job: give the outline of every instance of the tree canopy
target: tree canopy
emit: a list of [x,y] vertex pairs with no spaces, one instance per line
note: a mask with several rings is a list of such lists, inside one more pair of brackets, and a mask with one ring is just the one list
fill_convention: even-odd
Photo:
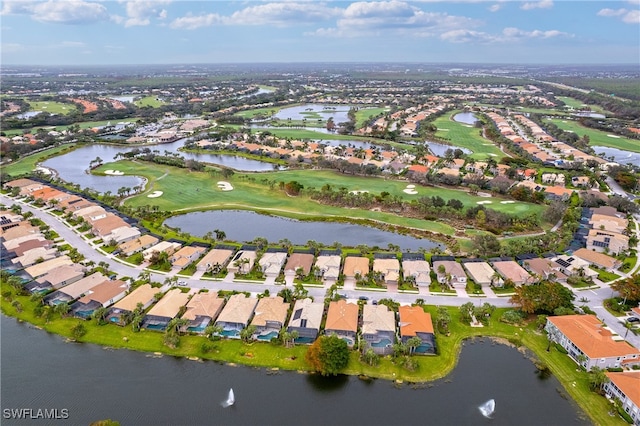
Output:
[[335,335],[329,336],[322,336],[315,341],[310,347],[305,356],[306,361],[312,366],[315,371],[319,372],[323,375],[336,375],[347,366],[349,359],[349,350],[347,342]]
[[623,297],[632,302],[640,301],[640,274],[637,273],[625,279],[617,281],[611,284],[611,288],[617,291]]
[[572,302],[576,296],[570,291],[559,283],[548,281],[543,281],[538,284],[520,286],[515,288],[515,294],[510,298],[511,303],[519,305],[522,311],[528,313],[552,313],[559,308],[573,308]]

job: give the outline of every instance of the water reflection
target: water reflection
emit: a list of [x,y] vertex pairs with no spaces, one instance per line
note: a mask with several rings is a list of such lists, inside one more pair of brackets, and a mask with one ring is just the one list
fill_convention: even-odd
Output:
[[623,165],[630,164],[636,165],[636,166],[640,164],[640,153],[632,152],[610,147],[600,146],[592,146],[596,154],[603,154],[607,158],[613,157],[614,161],[619,163]]
[[283,239],[288,239],[294,244],[304,245],[311,239],[326,245],[332,245],[335,241],[345,246],[355,246],[363,244],[373,247],[387,248],[389,244],[397,245],[404,250],[417,250],[421,248],[428,249],[441,245],[430,240],[411,237],[364,226],[340,223],[301,221],[272,216],[262,215],[254,212],[225,210],[219,211],[194,212],[169,218],[164,222],[167,226],[180,229],[193,235],[202,237],[208,232],[212,232],[216,229],[223,230],[229,240],[245,242],[249,242],[260,236],[271,242],[277,242]]
[[324,393],[334,392],[343,388],[349,383],[349,376],[344,375],[330,376],[323,376],[320,374],[307,374],[306,379],[307,383],[316,391]]

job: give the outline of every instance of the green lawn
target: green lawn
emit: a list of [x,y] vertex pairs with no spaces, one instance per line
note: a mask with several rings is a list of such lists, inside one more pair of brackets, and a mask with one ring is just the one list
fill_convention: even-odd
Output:
[[50,101],[34,101],[27,99],[24,100],[30,105],[30,111],[40,111],[47,112],[53,114],[64,115],[77,111],[78,108],[76,104],[70,103],[65,103]]
[[389,111],[389,108],[367,108],[363,109],[359,109],[356,113],[356,128],[360,128],[364,126],[371,118],[383,113]]
[[605,146],[633,152],[640,152],[640,140],[635,140],[615,135],[617,137],[612,137],[606,132],[581,126],[577,121],[558,119],[551,119],[550,121],[563,130],[573,132],[580,136],[587,135],[589,138],[589,144],[592,146]]
[[17,161],[7,165],[2,165],[2,174],[16,176],[32,172],[35,168],[37,163],[41,162],[50,157],[61,154],[62,152],[73,149],[75,145],[71,144],[65,144],[30,155],[20,159]]
[[141,98],[134,101],[134,104],[138,107],[143,107],[147,106],[155,108],[164,105],[165,103],[157,98],[156,96],[148,96]]
[[575,109],[580,109],[584,107],[584,106],[588,106],[592,111],[597,113],[604,114],[606,113],[603,108],[598,105],[586,105],[581,101],[577,99],[569,97],[562,96],[558,96],[557,99],[563,101],[566,105]]
[[[189,171],[182,169],[125,161],[106,164],[95,170],[99,172],[109,169],[119,170],[129,175],[142,175],[150,180],[144,193],[127,200],[127,204],[133,206],[156,205],[163,210],[179,212],[202,209],[241,209],[258,210],[296,218],[327,218],[368,219],[401,226],[443,233],[449,235],[453,234],[453,228],[443,223],[417,219],[405,218],[388,213],[359,209],[352,209],[323,205],[303,196],[289,197],[279,188],[278,182],[297,181],[307,188],[312,187],[319,188],[326,184],[336,188],[344,186],[350,191],[366,190],[376,194],[386,191],[407,200],[416,199],[422,196],[441,196],[444,200],[457,199],[469,207],[484,199],[470,195],[466,192],[441,188],[417,187],[418,195],[405,195],[406,182],[388,179],[347,176],[330,171],[298,170],[292,171],[236,174],[228,180],[235,189],[231,191],[220,191],[215,183],[223,178],[205,173]],[[501,204],[498,198],[493,198],[494,203],[490,207],[503,212],[512,214],[541,213],[544,206],[524,203]],[[152,191],[163,191],[163,195],[157,199],[146,197]],[[272,190],[267,183],[271,181],[275,182]]]
[[506,155],[493,143],[480,135],[480,129],[461,123],[456,122],[451,118],[460,111],[454,111],[448,114],[438,117],[433,123],[437,128],[436,137],[449,142],[453,145],[471,150],[472,152],[471,157],[481,160],[486,160],[489,155],[498,160]]

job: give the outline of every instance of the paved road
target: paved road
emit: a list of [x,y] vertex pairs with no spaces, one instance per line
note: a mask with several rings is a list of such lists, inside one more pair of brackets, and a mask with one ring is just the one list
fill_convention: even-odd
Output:
[[[96,246],[73,230],[60,217],[50,214],[45,210],[20,202],[23,211],[29,211],[52,228],[69,244],[74,247],[89,260],[93,261],[97,264],[102,261],[107,261],[110,266],[110,270],[123,277],[136,277],[143,271],[143,267],[126,264],[116,261],[112,255],[106,255],[97,250]],[[419,298],[431,305],[458,306],[470,302],[475,304],[490,303],[498,307],[512,307],[508,297],[495,297],[443,296],[433,295],[422,289],[420,294],[410,293],[396,293],[358,290],[345,288],[339,290],[340,294],[345,294],[348,299],[356,299],[362,296],[367,297],[371,300],[378,300],[382,298],[391,298],[403,304],[413,303]],[[622,321],[609,313],[603,306],[603,300],[613,297],[614,293],[607,284],[598,289],[575,291],[577,305],[582,297],[588,299],[586,305],[590,307],[605,324],[621,336],[627,335],[627,341],[640,349],[640,337],[631,332],[627,332]],[[179,277],[179,281],[185,281],[187,287],[214,290],[229,290],[246,291],[256,295],[268,289],[271,294],[275,294],[282,289],[284,285],[278,285],[268,280],[263,283],[246,283],[227,280],[217,281]],[[327,288],[317,288],[307,287],[309,294],[315,298],[324,298]],[[154,272],[150,274],[153,281],[162,282],[173,274],[163,274]],[[8,206],[14,204],[15,200],[0,193],[0,202]],[[640,268],[640,262],[628,273],[623,275],[620,279],[624,279]],[[640,231],[636,220],[636,232],[640,237]]]

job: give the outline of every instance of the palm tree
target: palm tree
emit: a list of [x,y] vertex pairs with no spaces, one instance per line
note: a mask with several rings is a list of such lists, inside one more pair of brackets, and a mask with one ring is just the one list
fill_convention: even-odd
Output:
[[67,315],[70,309],[70,306],[66,301],[55,306],[55,309],[54,307],[55,312],[59,313],[61,317],[63,317]]
[[256,330],[256,327],[253,325],[249,325],[240,331],[240,338],[246,343],[250,342],[252,339],[252,337]]
[[107,313],[107,309],[101,306],[96,309],[92,314],[92,318],[95,319],[98,324],[98,325],[102,325],[104,323],[105,317]]
[[210,325],[205,328],[204,332],[207,337],[211,340],[213,340],[215,336],[216,336],[222,333],[223,329],[223,327],[219,325],[215,324],[214,325]]
[[406,345],[407,345],[409,349],[409,353],[412,354],[416,348],[420,346],[422,344],[422,340],[417,336],[414,336],[407,340]]

